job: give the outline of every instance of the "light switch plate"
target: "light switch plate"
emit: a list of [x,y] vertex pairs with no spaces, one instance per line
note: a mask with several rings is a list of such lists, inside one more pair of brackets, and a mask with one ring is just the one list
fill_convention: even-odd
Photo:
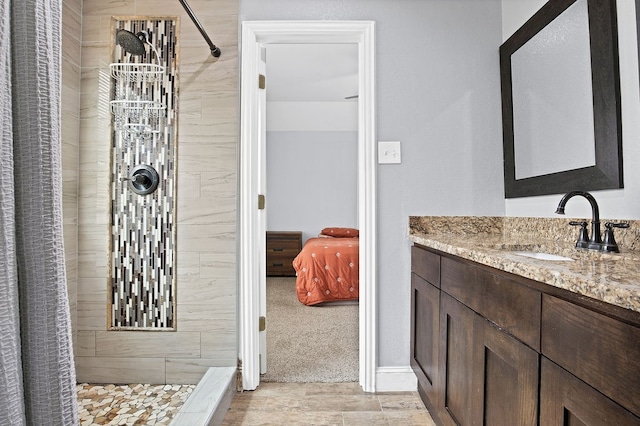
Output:
[[401,163],[401,148],[400,141],[378,141],[378,164],[397,164]]

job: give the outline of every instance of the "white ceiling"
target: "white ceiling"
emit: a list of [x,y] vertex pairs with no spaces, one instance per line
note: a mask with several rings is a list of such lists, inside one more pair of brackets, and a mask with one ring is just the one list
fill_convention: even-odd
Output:
[[[350,102],[345,97],[357,95],[358,85],[358,45],[354,44],[270,44],[266,45],[266,75],[267,102],[332,102],[339,101]],[[358,99],[352,99],[352,103]]]

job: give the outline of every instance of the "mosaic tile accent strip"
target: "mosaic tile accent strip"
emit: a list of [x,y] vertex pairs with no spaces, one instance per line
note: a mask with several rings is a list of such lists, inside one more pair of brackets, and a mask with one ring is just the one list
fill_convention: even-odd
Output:
[[[146,32],[152,47],[145,43],[146,53],[140,56],[131,55],[113,42],[113,62],[122,66],[112,66],[113,88],[111,99],[118,102],[111,102],[113,116],[111,172],[111,242],[109,292],[109,329],[114,330],[175,330],[175,217],[177,101],[178,86],[177,19],[135,17],[124,20],[113,18],[112,25],[115,40],[116,30],[123,29],[136,34]],[[133,168],[140,165],[150,165],[159,174],[159,185],[153,193],[146,195],[135,193],[128,178]]]

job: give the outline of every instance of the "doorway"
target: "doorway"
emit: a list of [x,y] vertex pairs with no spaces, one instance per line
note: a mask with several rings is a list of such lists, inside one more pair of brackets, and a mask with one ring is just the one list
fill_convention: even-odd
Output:
[[277,44],[265,44],[266,74],[266,204],[265,208],[267,237],[266,320],[265,343],[261,349],[261,382],[359,382],[358,334],[358,303],[342,301],[307,307],[299,297],[292,264],[299,232],[302,245],[319,235],[322,229],[329,227],[358,227],[357,206],[358,46],[354,43],[317,43]]
[[374,22],[366,21],[247,21],[242,24],[241,79],[241,137],[240,141],[239,212],[239,356],[242,362],[242,376],[243,390],[253,390],[258,386],[260,379],[260,344],[259,329],[262,291],[259,284],[265,275],[264,266],[264,247],[265,221],[258,204],[261,185],[261,174],[264,169],[264,130],[260,121],[264,116],[264,103],[260,101],[258,79],[262,46],[271,43],[289,44],[294,43],[356,43],[358,47],[359,66],[358,87],[358,226],[360,230],[359,374],[359,382],[365,392],[374,392],[377,361],[376,320],[376,256],[375,177],[376,165],[375,158]]

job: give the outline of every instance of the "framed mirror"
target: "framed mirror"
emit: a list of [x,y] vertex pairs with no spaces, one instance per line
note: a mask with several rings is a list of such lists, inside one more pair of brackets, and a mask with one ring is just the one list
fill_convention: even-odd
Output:
[[561,193],[577,190],[597,190],[623,188],[620,90],[619,77],[616,8],[615,0],[550,0],[500,47],[500,61],[502,96],[505,197],[512,198]]

